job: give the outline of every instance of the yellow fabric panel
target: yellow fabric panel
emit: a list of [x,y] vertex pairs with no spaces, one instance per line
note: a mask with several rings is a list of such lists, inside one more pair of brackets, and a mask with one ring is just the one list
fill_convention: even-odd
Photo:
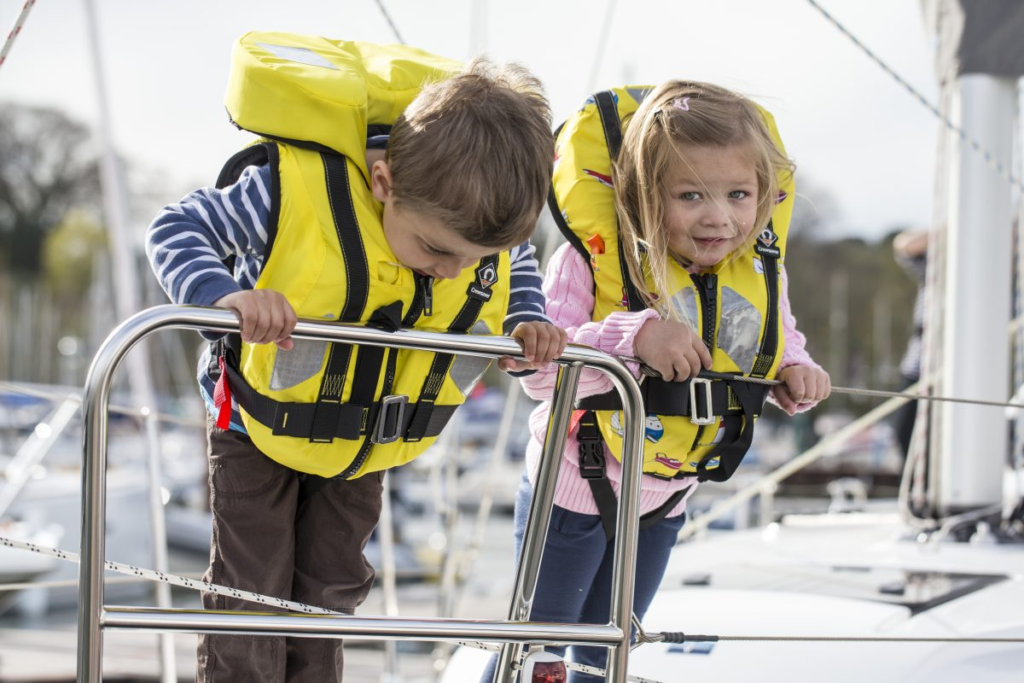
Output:
[[276,32],[252,32],[244,35],[234,45],[225,105],[234,123],[243,129],[280,140],[313,143],[325,146],[352,159],[363,175],[368,177],[364,159],[367,125],[372,124],[392,125],[427,83],[448,78],[461,70],[461,63],[404,45],[385,45]]

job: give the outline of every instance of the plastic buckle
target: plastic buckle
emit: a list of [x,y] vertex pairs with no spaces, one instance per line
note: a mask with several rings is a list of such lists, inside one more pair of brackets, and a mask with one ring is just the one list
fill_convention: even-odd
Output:
[[[410,398],[406,395],[390,395],[382,398],[375,427],[371,433],[371,442],[375,444],[386,444],[396,442],[401,436],[404,424],[404,414]],[[387,433],[388,416],[394,413],[394,427],[391,433]]]
[[[711,383],[710,379],[696,377],[690,380],[689,390],[690,394],[690,420],[692,424],[699,425],[710,425],[716,423],[716,418],[713,412]],[[705,415],[699,414],[698,403],[698,387],[703,387],[703,396],[705,401],[706,411]]]
[[599,440],[591,440],[589,441],[579,441],[579,471],[582,478],[586,480],[606,478],[606,470],[603,450],[603,441]]

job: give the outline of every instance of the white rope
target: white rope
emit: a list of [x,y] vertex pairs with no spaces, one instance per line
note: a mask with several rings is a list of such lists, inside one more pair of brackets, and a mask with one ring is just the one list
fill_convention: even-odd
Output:
[[[200,591],[204,591],[301,613],[343,616],[351,615],[319,607],[219,585],[200,580],[195,580],[185,577],[105,560],[104,564],[106,569],[140,579],[151,580]],[[78,564],[80,560],[79,554],[0,536],[0,546],[24,550]],[[604,670],[568,662],[568,667],[578,671],[604,677]],[[460,644],[489,651],[499,651],[501,646],[469,641],[458,643]],[[630,676],[629,680],[638,683],[661,683],[652,679]]]
[[[181,576],[109,561],[104,562],[105,569],[130,576],[138,577],[200,591],[204,591],[301,613],[346,616],[350,615],[314,606],[209,583],[201,580],[194,580]],[[0,546],[25,550],[78,564],[81,560],[78,554],[59,549],[51,548],[0,536]]]
[[815,0],[807,0],[809,4],[817,10],[831,23],[848,38],[872,60],[943,123],[949,130],[957,134],[961,140],[969,144],[971,148],[981,155],[986,163],[998,174],[1020,190],[1024,192],[1024,184],[1011,172],[1004,167],[1002,163],[996,160],[993,154],[963,129],[955,124],[917,90],[901,77],[886,63],[867,47],[842,24],[830,14]]
[[6,59],[15,40],[19,35],[28,15],[35,4],[36,0],[26,0],[26,1],[12,29],[9,33],[2,48],[0,48],[0,66],[2,66]]

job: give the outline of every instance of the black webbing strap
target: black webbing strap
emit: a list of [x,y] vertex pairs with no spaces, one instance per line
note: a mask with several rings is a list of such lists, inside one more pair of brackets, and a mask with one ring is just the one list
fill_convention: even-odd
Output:
[[[260,423],[272,430],[274,435],[301,438],[308,438],[314,424],[317,406],[313,403],[280,402],[261,394],[250,386],[238,371],[236,360],[232,357],[225,365],[228,381],[232,394],[239,406]],[[376,416],[373,405],[346,403],[338,406],[339,420],[334,426],[332,437],[348,440],[359,440],[364,413],[371,412]],[[435,405],[434,415],[426,430],[427,436],[438,436],[459,405]],[[401,434],[407,430],[415,404],[409,404],[400,427],[395,421],[395,413],[388,413],[388,421],[383,427],[386,434]]]
[[[592,411],[587,411],[578,422],[577,439],[579,446],[579,469],[581,477],[587,481],[597,506],[606,537],[609,541],[615,537],[618,501],[617,497],[607,475],[604,451],[604,442],[596,422],[596,417]],[[662,506],[640,517],[640,530],[646,529],[662,521],[682,499],[686,493],[685,489],[675,492]]]
[[[690,402],[690,381],[680,382],[669,382],[658,378],[648,377],[641,384],[641,392],[646,412],[660,415],[690,417],[692,413]],[[753,415],[760,416],[764,400],[770,388],[766,385],[735,382],[729,383],[727,379],[713,378],[710,385],[712,401],[711,414],[716,416],[743,415],[744,413],[734,393],[730,397],[730,391],[736,384],[745,384],[759,394],[760,402]],[[581,399],[577,401],[576,408],[582,410],[622,410],[621,398],[615,390]],[[707,415],[706,406],[701,405],[697,407],[700,415]]]
[[[455,358],[453,354],[436,353],[427,376],[421,389],[414,415],[408,431],[404,438],[406,442],[416,442],[427,436],[427,429],[432,420],[435,403],[448,373]],[[467,333],[476,322],[486,300],[468,293],[465,303],[448,328],[449,333]],[[478,273],[489,267],[497,270],[499,255],[492,255],[482,259],[478,268]]]
[[[731,414],[722,418],[724,433],[721,442],[700,460],[696,472],[700,481],[709,480],[719,482],[728,480],[739,466],[751,445],[755,424],[754,417],[762,406],[767,388],[763,385],[758,385],[740,381],[726,381],[740,406],[742,415]],[[719,463],[714,467],[708,469],[708,465],[715,458]]]
[[[595,93],[594,98],[601,121],[603,131],[610,159],[614,163],[621,149],[623,137],[621,120],[618,113],[615,95],[611,90]],[[619,253],[619,264],[624,297],[628,310],[633,312],[642,311],[647,307],[631,279],[620,232],[617,237]]]
[[[396,349],[373,346],[359,346],[354,364],[355,368],[352,383],[352,389],[349,400],[352,404],[375,407],[378,385],[388,353],[397,353]],[[370,317],[366,325],[392,332],[397,331],[401,327],[402,301],[397,301],[377,309]],[[377,411],[371,408],[362,413],[359,418],[360,432],[364,434],[375,426]]]
[[608,90],[595,93],[594,98],[601,121],[610,158],[614,162],[617,158],[618,154],[621,149],[623,138],[620,118],[617,110],[616,97],[612,91]]
[[778,273],[778,262],[781,255],[780,249],[774,245],[776,238],[770,221],[762,235],[771,236],[767,241],[759,237],[755,243],[755,253],[761,256],[768,299],[767,316],[761,346],[750,374],[753,377],[766,377],[770,371],[778,351],[779,280]]
[[[369,280],[367,259],[352,200],[347,165],[347,160],[344,156],[323,152],[321,156],[332,215],[345,266],[346,284],[346,299],[339,318],[343,322],[355,322],[360,320],[368,298]],[[316,410],[309,436],[310,442],[329,443],[335,438],[338,421],[342,419],[341,400],[353,348],[349,344],[330,343],[328,350],[327,362],[316,403]],[[364,422],[360,418],[357,427]]]
[[[266,227],[267,238],[259,270],[268,262],[277,235],[280,215],[281,203],[280,176],[279,169],[280,153],[276,143],[265,142],[248,146],[232,155],[221,169],[215,184],[216,189],[223,189],[237,182],[247,167],[270,165],[270,211]],[[219,374],[218,358],[223,354],[224,340],[237,350],[241,345],[240,333],[229,333],[212,344],[210,376],[216,378]],[[232,255],[222,262],[234,278],[236,256]]]

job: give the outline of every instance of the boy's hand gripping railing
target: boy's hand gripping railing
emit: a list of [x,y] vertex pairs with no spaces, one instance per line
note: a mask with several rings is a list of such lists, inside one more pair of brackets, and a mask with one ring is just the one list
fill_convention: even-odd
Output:
[[[84,399],[83,517],[78,618],[78,682],[99,683],[102,679],[102,629],[106,627],[167,631],[377,639],[437,641],[476,640],[518,644],[577,644],[609,647],[607,681],[626,683],[642,463],[639,455],[643,437],[642,402],[639,387],[627,368],[612,356],[584,347],[569,346],[561,357],[542,465],[526,532],[510,621],[367,617],[341,617],[279,613],[224,612],[135,608],[108,608],[104,607],[105,488],[108,403],[113,374],[126,354],[140,340],[154,331],[170,328],[238,332],[240,326],[234,314],[227,310],[168,305],[148,309],[130,318],[112,332],[96,354],[86,380]],[[522,622],[528,617],[548,525],[559,463],[564,447],[579,374],[585,365],[607,375],[623,399],[624,463],[613,575],[610,620],[608,625],[547,624]],[[524,359],[517,343],[509,338],[443,334],[404,330],[393,333],[362,327],[302,320],[293,331],[293,338],[444,352],[490,358],[506,355]]]

